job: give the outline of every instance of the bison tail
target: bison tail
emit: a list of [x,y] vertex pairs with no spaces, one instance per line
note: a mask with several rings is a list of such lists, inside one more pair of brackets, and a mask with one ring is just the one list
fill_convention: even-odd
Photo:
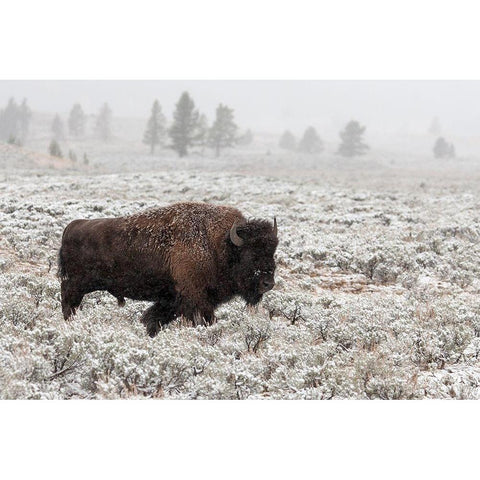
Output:
[[58,253],[58,267],[57,276],[62,280],[66,278],[67,276],[64,260],[62,254],[62,247],[61,247]]

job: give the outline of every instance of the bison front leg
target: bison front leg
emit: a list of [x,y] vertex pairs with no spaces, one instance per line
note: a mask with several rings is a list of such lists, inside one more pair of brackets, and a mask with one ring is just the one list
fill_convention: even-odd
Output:
[[217,322],[214,314],[214,310],[212,309],[208,309],[210,310],[204,311],[203,316],[207,325],[212,325]]
[[140,320],[146,327],[147,332],[150,337],[155,337],[162,327],[175,319],[175,311],[171,302],[167,302],[162,300],[155,303],[144,312]]
[[214,259],[204,251],[186,252],[180,249],[175,251],[171,259],[173,277],[175,280],[175,288],[177,295],[177,316],[183,316],[192,326],[205,325],[209,325],[214,323],[215,319],[214,315],[215,303],[210,296],[208,289],[210,273],[215,271],[215,264]]
[[205,299],[201,298],[197,298],[193,300],[191,298],[181,297],[180,298],[177,314],[181,315],[195,327],[201,325],[212,325],[215,321],[213,306]]

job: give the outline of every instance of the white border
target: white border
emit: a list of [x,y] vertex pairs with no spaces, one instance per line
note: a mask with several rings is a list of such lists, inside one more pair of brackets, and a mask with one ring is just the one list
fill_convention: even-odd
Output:
[[[176,1],[174,5],[151,1],[119,2],[82,1],[77,3],[48,0],[40,2],[18,0],[2,7],[2,25],[0,32],[2,79],[177,79],[480,79],[478,56],[478,19],[473,2],[361,1],[320,2],[299,0],[292,2]],[[307,478],[327,476],[361,478],[465,478],[475,466],[479,428],[478,403],[474,402],[175,402],[15,402],[0,402],[2,469],[7,478],[77,478],[94,477],[112,478],[156,476],[208,478]]]
[[19,401],[1,404],[2,433],[0,443],[2,455],[2,471],[9,473],[5,478],[143,478],[152,472],[156,477],[185,478],[321,478],[331,474],[335,478],[465,478],[476,469],[478,450],[476,438],[469,438],[468,433],[478,433],[478,403],[429,401],[419,402],[381,402],[339,401],[335,402],[291,401],[240,402],[230,401],[130,401],[36,402]]
[[477,61],[478,19],[475,2],[465,0],[449,1],[407,0],[392,2],[377,0],[321,2],[312,0],[278,1],[245,0],[238,2],[217,0],[161,2],[150,0],[130,2],[87,0],[75,3],[58,0],[18,0],[2,6],[2,24],[0,31],[2,78],[57,79],[424,79],[480,79],[480,65]]

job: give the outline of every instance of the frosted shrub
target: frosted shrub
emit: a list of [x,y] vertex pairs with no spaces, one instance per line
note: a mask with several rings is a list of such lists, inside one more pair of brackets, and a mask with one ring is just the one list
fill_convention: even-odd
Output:
[[211,328],[206,329],[204,334],[202,337],[204,341],[207,345],[214,346],[218,344],[225,332],[224,327],[221,325],[216,324],[210,327]]
[[243,327],[245,344],[246,344],[248,352],[257,353],[260,348],[270,339],[270,327],[268,323],[263,321],[264,322],[250,322],[246,323]]
[[375,319],[367,321],[358,321],[357,337],[358,336],[357,342],[360,347],[368,351],[375,350],[378,345],[385,341],[388,337],[388,333],[386,329],[386,325],[381,320]]
[[[346,185],[236,175],[229,172],[235,162],[209,164],[209,158],[202,158],[201,171],[186,171],[181,168],[195,168],[195,157],[179,165],[177,159],[161,158],[166,172],[154,171],[158,164],[142,158],[151,171],[119,174],[48,173],[40,178],[16,173],[0,185],[0,398],[116,398],[249,399],[272,398],[305,399],[339,399],[480,398],[480,311],[477,304],[480,291],[480,230],[477,217],[478,194],[437,186],[412,190],[396,184],[393,190],[358,188]],[[66,324],[61,316],[59,283],[56,277],[56,256],[64,226],[73,219],[125,215],[151,206],[201,199],[238,206],[247,216],[278,217],[280,241],[277,256],[276,286],[255,309],[246,308],[244,302],[236,299],[216,310],[217,323],[211,326],[187,327],[178,319],[151,340],[138,320],[149,303],[129,301],[120,309],[108,293],[96,292],[86,296],[75,318]],[[104,169],[113,159],[113,153],[95,159]],[[119,161],[133,169],[131,158],[125,155]]]
[[21,301],[12,299],[5,302],[0,308],[0,320],[4,326],[8,328],[11,325],[25,329],[32,329],[35,325],[39,317],[39,313],[35,310],[34,306],[26,301]]
[[403,399],[411,399],[417,397],[417,380],[415,375],[412,370],[399,372],[390,362],[388,358],[386,358],[382,355],[373,354],[369,354],[355,363],[355,376],[360,390],[365,392],[366,397],[370,399],[396,400]]
[[358,328],[356,323],[347,319],[343,318],[336,323],[332,323],[331,328],[329,332],[328,338],[336,343],[340,349],[345,351],[350,349],[354,347],[357,342],[358,338]]

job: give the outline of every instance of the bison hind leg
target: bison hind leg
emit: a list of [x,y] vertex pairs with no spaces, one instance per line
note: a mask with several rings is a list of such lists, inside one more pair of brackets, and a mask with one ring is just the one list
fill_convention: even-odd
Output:
[[120,307],[124,307],[125,305],[125,298],[121,296],[119,297],[117,297],[118,306]]
[[71,280],[63,280],[61,284],[61,294],[62,312],[65,320],[69,320],[76,313],[76,309],[80,306],[84,295],[80,290],[73,287]]
[[144,312],[140,320],[146,327],[147,332],[151,338],[156,336],[163,326],[174,320],[175,316],[175,312],[172,304],[166,301],[159,301],[155,303]]

